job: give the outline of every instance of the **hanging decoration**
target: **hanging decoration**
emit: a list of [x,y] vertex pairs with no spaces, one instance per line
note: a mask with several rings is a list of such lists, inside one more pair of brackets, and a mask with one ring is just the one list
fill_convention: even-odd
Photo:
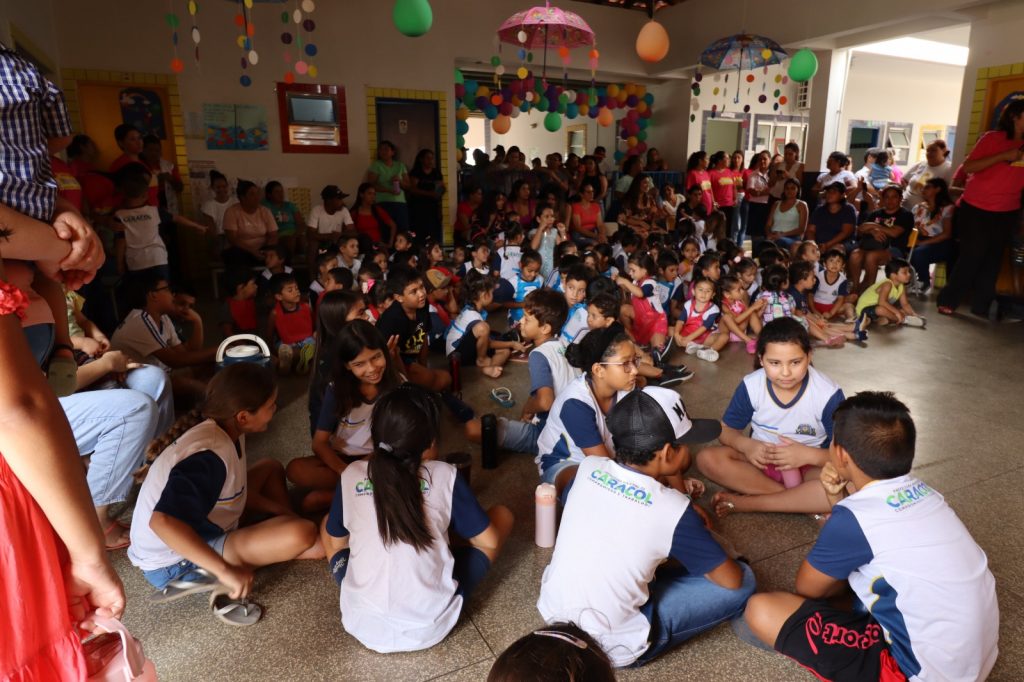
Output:
[[199,45],[201,38],[200,30],[198,26],[196,16],[199,10],[198,2],[195,0],[188,0],[187,5],[187,10],[191,20],[191,38],[194,45],[193,54],[195,65],[199,65],[200,56]]
[[238,11],[234,18],[235,25],[240,31],[236,41],[242,53],[240,60],[242,72],[239,81],[244,88],[252,85],[252,79],[246,71],[250,65],[255,66],[259,60],[259,56],[254,47],[255,26],[253,22],[252,14],[253,0],[238,0]]
[[398,31],[408,37],[419,37],[424,35],[430,30],[433,20],[432,8],[427,0],[396,0],[392,14],[393,22]]
[[[535,7],[516,13],[504,21],[499,28],[497,34],[500,42],[516,46],[520,50],[543,49],[542,78],[546,84],[547,76],[548,48],[554,48],[562,61],[564,77],[570,59],[569,50],[580,47],[589,47],[593,48],[588,55],[593,79],[596,75],[598,55],[596,48],[596,39],[593,31],[587,23],[577,14],[554,7],[548,1],[544,7]],[[533,55],[526,54],[526,61],[530,61]]]
[[648,14],[649,20],[641,29],[636,38],[635,49],[641,60],[650,63],[657,63],[666,57],[670,48],[670,40],[669,35],[665,28],[654,19],[656,4],[655,0],[648,0]]
[[[767,37],[742,33],[717,40],[702,51],[699,64],[718,70],[737,69],[737,79],[742,76],[744,70],[752,71],[773,64],[778,64],[787,57],[787,52],[775,41]],[[733,103],[738,104],[740,100],[740,89],[737,85]],[[754,73],[747,73],[746,83],[753,83],[755,79]]]
[[795,52],[790,61],[788,72],[789,78],[798,83],[802,83],[808,81],[816,74],[818,67],[818,61],[816,56],[810,49],[804,48]]
[[[279,38],[284,46],[283,58],[286,65],[284,82],[290,84],[295,82],[297,75],[317,78],[318,70],[312,59],[318,55],[318,48],[311,38],[311,34],[316,30],[316,22],[309,16],[317,9],[314,0],[296,0],[293,11],[282,11],[281,19],[284,29]],[[294,23],[294,35],[291,29]]]
[[172,0],[168,0],[168,12],[165,16],[165,21],[171,30],[171,37],[173,49],[173,56],[170,62],[170,68],[172,72],[176,74],[181,73],[184,69],[184,63],[180,58],[178,54],[178,49],[179,37],[178,30],[180,23],[179,17],[173,10]]

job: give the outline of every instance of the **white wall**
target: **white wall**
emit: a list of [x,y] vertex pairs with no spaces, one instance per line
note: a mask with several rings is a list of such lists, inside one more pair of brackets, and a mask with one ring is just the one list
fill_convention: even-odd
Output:
[[1021,47],[1021,38],[1024,34],[1024,5],[1018,0],[992,4],[983,9],[971,23],[970,52],[963,80],[962,93],[957,121],[958,134],[953,157],[955,163],[961,161],[967,152],[966,145],[975,91],[977,72],[979,68],[1024,62],[1024,51]]
[[[912,123],[910,166],[918,160],[917,146],[922,125],[954,126],[957,122],[964,71],[963,67],[910,60],[858,52],[854,52],[851,61],[837,143],[838,150],[847,150],[848,144],[849,120],[870,120]],[[859,167],[860,159],[854,159],[854,166]],[[958,128],[957,137],[963,134]]]
[[13,47],[12,27],[19,31],[29,42],[33,50],[43,53],[34,55],[55,66],[59,61],[59,56],[51,0],[0,0],[0,40],[9,47]]

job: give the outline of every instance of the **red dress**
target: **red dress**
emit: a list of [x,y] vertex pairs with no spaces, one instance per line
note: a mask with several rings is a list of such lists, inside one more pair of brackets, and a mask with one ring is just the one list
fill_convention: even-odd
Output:
[[22,682],[85,680],[87,676],[86,664],[79,636],[71,618],[65,586],[64,570],[68,562],[66,550],[36,502],[9,468],[4,458],[0,454],[0,535],[3,539],[0,551],[0,679]]

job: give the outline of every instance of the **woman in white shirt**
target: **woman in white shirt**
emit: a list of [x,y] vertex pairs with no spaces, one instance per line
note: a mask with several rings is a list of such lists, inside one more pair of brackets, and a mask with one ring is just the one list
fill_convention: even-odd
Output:
[[769,213],[769,182],[767,174],[770,161],[770,157],[767,151],[763,151],[751,159],[750,168],[751,172],[746,182],[745,189],[745,195],[747,204],[746,227],[746,235],[751,238],[755,255],[759,252],[761,243],[765,240],[765,228]]
[[933,263],[944,262],[952,256],[954,246],[952,224],[954,206],[946,181],[941,178],[933,177],[925,182],[922,192],[925,201],[916,205],[913,210],[915,227],[918,231],[918,240],[910,259],[912,265],[917,273],[919,294],[926,292],[930,283],[929,267]]
[[951,181],[953,173],[951,163],[948,158],[949,151],[944,140],[939,139],[934,141],[926,147],[926,159],[911,167],[904,176],[901,184],[904,190],[903,201],[903,207],[910,211],[925,201],[924,190],[927,182],[933,178],[940,178],[948,185]]
[[227,178],[217,170],[211,170],[209,175],[211,189],[214,193],[214,197],[204,202],[201,207],[201,222],[209,228],[208,232],[212,253],[218,254],[225,247],[223,235],[223,224],[224,214],[230,206],[238,203],[238,199],[230,193],[230,189]]

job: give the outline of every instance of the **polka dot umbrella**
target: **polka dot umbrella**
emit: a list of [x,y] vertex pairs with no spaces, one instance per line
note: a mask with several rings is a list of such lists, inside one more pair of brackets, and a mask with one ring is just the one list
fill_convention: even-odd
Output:
[[[741,33],[716,40],[701,53],[700,64],[719,70],[736,68],[739,76],[743,70],[751,70],[779,63],[789,55],[776,41],[766,37],[752,34]],[[739,87],[737,87],[734,103],[739,103]]]

